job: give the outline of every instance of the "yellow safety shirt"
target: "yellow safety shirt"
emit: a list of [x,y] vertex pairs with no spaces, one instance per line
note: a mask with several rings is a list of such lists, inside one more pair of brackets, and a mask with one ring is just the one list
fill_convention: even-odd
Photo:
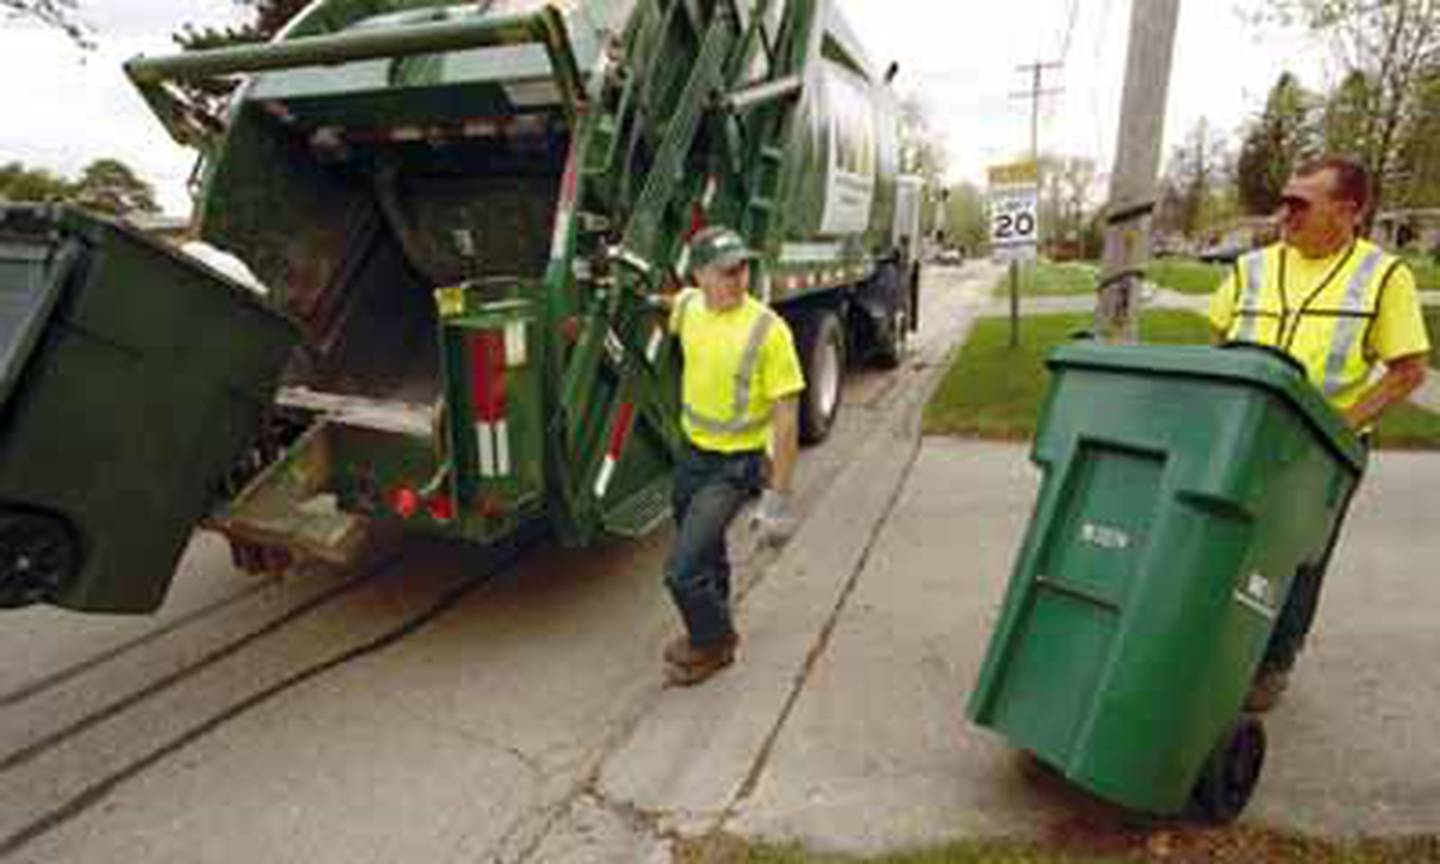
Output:
[[692,287],[678,294],[670,320],[670,330],[679,337],[684,359],[682,379],[682,429],[694,445],[705,450],[728,453],[764,449],[769,443],[774,403],[803,391],[805,384],[790,328],[778,314],[748,294],[737,308],[718,312],[709,309],[700,290]]
[[1310,260],[1285,243],[1277,244],[1243,255],[1212,297],[1209,312],[1210,323],[1229,340],[1258,343],[1280,348],[1293,356],[1305,367],[1309,381],[1323,392],[1332,405],[1342,411],[1357,403],[1378,361],[1391,361],[1430,350],[1413,275],[1405,264],[1366,240],[1358,239],[1332,256]]

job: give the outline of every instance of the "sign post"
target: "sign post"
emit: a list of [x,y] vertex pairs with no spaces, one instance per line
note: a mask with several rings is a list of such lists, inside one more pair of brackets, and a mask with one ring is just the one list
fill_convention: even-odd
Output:
[[991,167],[989,171],[989,196],[992,258],[998,261],[1008,261],[1010,269],[1010,347],[1017,347],[1019,342],[1019,269],[1021,262],[1034,261],[1037,255],[1038,235],[1038,171],[1036,161]]

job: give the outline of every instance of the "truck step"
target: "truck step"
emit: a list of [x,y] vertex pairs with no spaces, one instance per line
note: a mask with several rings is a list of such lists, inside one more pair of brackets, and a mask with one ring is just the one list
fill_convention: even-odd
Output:
[[662,477],[641,489],[607,511],[602,519],[605,530],[610,534],[633,539],[645,536],[659,526],[669,515],[671,504],[671,485],[668,477]]

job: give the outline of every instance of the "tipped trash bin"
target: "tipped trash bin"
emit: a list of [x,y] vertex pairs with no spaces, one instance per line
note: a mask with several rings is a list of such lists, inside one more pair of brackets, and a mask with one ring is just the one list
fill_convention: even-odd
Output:
[[128,226],[74,209],[7,205],[0,208],[0,606],[44,602],[89,611],[146,612],[159,606],[191,529],[204,514],[228,471],[250,444],[298,331],[254,293]]
[[972,720],[999,733],[1100,797],[1138,811],[1169,815],[1191,810],[1219,822],[1238,816],[1258,778],[1264,754],[1264,731],[1256,718],[1242,715],[1243,700],[1298,568],[1323,562],[1327,538],[1366,467],[1365,449],[1299,371],[1282,357],[1250,346],[1235,349],[1078,343],[1060,347],[1047,358],[1053,379],[1031,455],[1044,474],[1043,483],[968,710]]

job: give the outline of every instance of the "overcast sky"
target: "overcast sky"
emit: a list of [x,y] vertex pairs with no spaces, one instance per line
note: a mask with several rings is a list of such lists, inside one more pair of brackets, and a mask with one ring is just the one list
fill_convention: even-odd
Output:
[[[1041,150],[1094,157],[1103,171],[1110,171],[1119,110],[1131,0],[1012,0],[978,3],[967,0],[840,0],[877,63],[901,62],[900,89],[919,91],[947,145],[951,176],[982,181],[985,167],[1021,156],[1029,147],[1029,103],[1009,95],[1029,88],[1030,79],[1015,67],[1035,61],[1064,61],[1064,68],[1045,72],[1044,86],[1065,91],[1042,102]],[[136,54],[174,51],[169,35],[185,23],[216,24],[240,20],[233,0],[81,0],[85,18],[95,27],[99,50],[84,56],[57,33],[22,20],[0,18],[0,104],[6,108],[6,122],[0,126],[0,163],[16,159],[71,175],[95,157],[114,156],[125,161],[156,186],[166,211],[183,214],[189,207],[183,188],[194,158],[171,143],[124,77],[119,64]],[[1322,88],[1328,79],[1320,52],[1299,35],[1255,31],[1244,24],[1232,0],[1183,0],[1166,125],[1166,153],[1202,115],[1229,131],[1259,108],[1270,85],[1288,65],[1311,88]]]

